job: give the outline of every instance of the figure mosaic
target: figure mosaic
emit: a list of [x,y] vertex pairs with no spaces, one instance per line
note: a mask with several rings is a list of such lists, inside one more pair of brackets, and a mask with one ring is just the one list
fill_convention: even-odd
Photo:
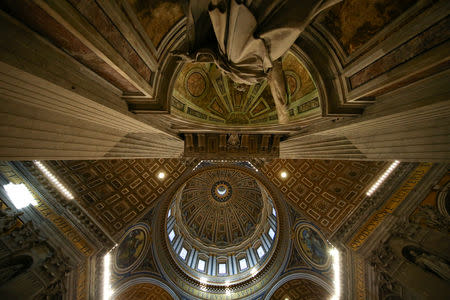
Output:
[[123,269],[127,268],[133,264],[140,256],[143,250],[144,250],[145,242],[146,235],[144,229],[137,228],[130,232],[120,244],[118,250],[117,249],[116,263],[118,267]]
[[298,241],[303,252],[311,262],[313,262],[315,265],[322,266],[326,265],[328,261],[328,248],[326,243],[316,230],[312,229],[314,228],[304,226],[299,230],[298,237]]

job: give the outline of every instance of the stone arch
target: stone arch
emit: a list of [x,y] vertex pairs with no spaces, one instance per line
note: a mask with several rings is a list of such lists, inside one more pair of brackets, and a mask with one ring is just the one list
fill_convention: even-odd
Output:
[[[268,300],[271,299],[285,299],[288,297],[284,296],[282,297],[276,294],[283,289],[284,289],[289,285],[291,289],[297,287],[299,288],[295,291],[299,291],[306,286],[311,286],[311,291],[315,291],[315,294],[308,294],[311,295],[321,295],[316,299],[327,299],[331,295],[332,295],[334,290],[332,286],[324,280],[316,275],[308,273],[295,273],[286,276],[281,279],[269,290],[264,299]],[[298,299],[291,297],[287,299]]]
[[[170,299],[179,300],[179,298],[175,292],[166,284],[157,279],[149,277],[139,277],[128,281],[123,284],[117,288],[114,292],[113,299],[119,300],[132,299],[141,299],[145,300],[156,299]],[[129,298],[139,292],[139,298]],[[149,297],[147,298],[141,298],[146,292]],[[152,298],[150,297],[157,294],[158,298]]]

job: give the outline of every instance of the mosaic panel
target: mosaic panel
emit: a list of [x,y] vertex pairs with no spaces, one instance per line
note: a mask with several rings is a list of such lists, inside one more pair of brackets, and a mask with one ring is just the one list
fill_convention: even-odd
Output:
[[[277,159],[264,165],[261,170],[285,196],[287,200],[295,209],[311,218],[320,228],[326,232],[332,233],[341,225],[344,220],[361,202],[365,197],[365,192],[386,166],[385,162],[310,160],[293,160]],[[282,171],[287,172],[287,177],[282,179],[280,175]]]
[[[273,98],[267,81],[251,85],[243,85],[234,83],[229,77],[221,73],[215,64],[207,63],[186,63],[180,71],[174,86],[171,105],[174,109],[170,112],[176,116],[209,123],[225,123],[229,125],[277,124],[277,115]],[[303,116],[319,112],[320,102],[317,96],[317,90],[309,72],[295,54],[289,51],[283,58],[282,63],[287,85],[289,90],[288,109],[292,110],[291,119],[293,120]]]
[[309,280],[303,279],[299,279],[295,280],[292,280],[286,283],[279,288],[277,290],[270,299],[277,300],[324,300],[330,298],[330,294],[323,288],[317,284]]
[[150,229],[148,225],[143,223],[139,223],[129,229],[120,242],[114,253],[114,269],[117,273],[121,274],[126,273],[132,270],[137,267],[143,259],[146,254],[150,245],[151,238],[150,237]]
[[[76,199],[110,234],[114,234],[125,228],[129,224],[133,223],[147,208],[153,206],[158,198],[186,169],[179,159],[143,159],[141,160],[109,160],[87,161],[48,161],[49,165],[68,186],[71,191],[76,195]],[[166,172],[166,177],[162,180],[157,177],[160,171]]]
[[441,231],[450,234],[450,226],[443,226],[443,224],[450,224],[450,220],[449,216],[450,210],[450,196],[449,192],[450,184],[450,172],[447,172],[433,188],[421,203],[410,216],[409,220],[413,223],[435,230]]
[[296,246],[299,251],[304,259],[311,265],[315,268],[320,269],[326,269],[329,267],[330,259],[328,252],[329,251],[328,244],[326,240],[320,232],[312,225],[307,223],[304,223],[297,227],[296,234]]

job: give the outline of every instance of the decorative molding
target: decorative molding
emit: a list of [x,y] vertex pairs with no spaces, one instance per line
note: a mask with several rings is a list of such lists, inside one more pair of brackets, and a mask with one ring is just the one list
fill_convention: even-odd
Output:
[[403,184],[385,203],[382,208],[375,212],[370,218],[362,227],[356,235],[347,244],[351,249],[356,250],[361,247],[371,234],[383,220],[386,215],[393,213],[396,208],[400,205],[414,188],[431,168],[432,164],[430,163],[420,163],[418,167],[408,177]]
[[184,157],[189,158],[196,158],[206,160],[214,159],[231,160],[241,159],[246,160],[251,156],[253,158],[277,158],[279,155],[279,145],[282,135],[268,134],[249,134],[231,133],[227,134],[207,133],[184,133],[185,144],[184,149]]
[[350,235],[355,234],[375,209],[382,206],[385,200],[391,196],[398,187],[402,184],[404,180],[417,165],[413,163],[401,163],[397,169],[389,176],[388,180],[384,182],[372,196],[365,198],[354,212],[346,218],[341,227],[332,235],[332,241],[345,243],[343,241],[348,241],[351,237]]

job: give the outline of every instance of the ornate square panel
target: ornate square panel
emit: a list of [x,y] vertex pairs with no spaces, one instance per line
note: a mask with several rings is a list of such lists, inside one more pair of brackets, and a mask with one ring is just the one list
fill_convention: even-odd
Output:
[[[322,229],[331,233],[335,231],[342,223],[346,216],[354,210],[365,197],[365,191],[369,188],[371,184],[385,168],[386,162],[333,161],[303,160],[292,160],[276,159],[262,167],[262,171],[271,181],[285,196],[288,202],[299,211],[307,215],[318,223]],[[280,173],[284,170],[288,172],[287,178],[281,178]]]
[[[141,160],[112,160],[90,161],[51,161],[47,162],[59,178],[63,180],[74,194],[76,199],[110,234],[114,234],[123,229],[138,218],[145,209],[154,205],[159,196],[184,172],[186,168],[179,159],[143,159]],[[166,176],[162,181],[157,176],[159,172],[165,172]]]

